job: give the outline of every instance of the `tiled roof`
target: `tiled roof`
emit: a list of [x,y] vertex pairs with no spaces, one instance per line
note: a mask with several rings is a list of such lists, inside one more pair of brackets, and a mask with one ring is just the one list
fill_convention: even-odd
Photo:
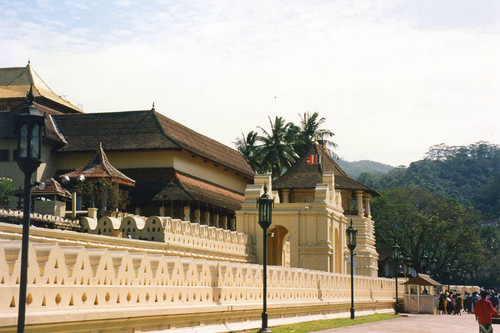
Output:
[[153,200],[194,200],[213,205],[230,210],[239,210],[244,199],[243,195],[191,176],[175,171],[172,177],[165,188],[156,195],[155,195]]
[[[317,183],[322,183],[322,176],[324,172],[332,172],[335,176],[335,184],[337,189],[358,190],[362,190],[373,194],[375,197],[380,195],[373,189],[349,177],[331,157],[325,150],[316,143],[314,143],[306,154],[299,159],[287,172],[277,179],[273,181],[273,189],[314,189]],[[312,154],[321,155],[321,163],[317,164],[307,164],[307,156]]]
[[63,106],[66,109],[72,112],[82,112],[81,110],[73,105],[68,101],[57,95],[52,91],[31,67],[29,63],[26,67],[0,68],[0,99],[23,99],[32,84],[35,97],[41,97]]
[[[58,131],[51,117],[53,115],[63,114],[62,113],[42,105],[35,102],[33,104],[40,112],[42,114],[46,116],[45,121],[46,130],[43,134],[45,137],[55,142],[59,143],[59,147],[65,144],[65,140],[63,136]],[[17,107],[11,111],[6,111],[0,112],[0,138],[15,138],[14,125],[14,119],[16,114],[20,111],[20,107],[24,106],[24,102]]]
[[66,174],[70,178],[75,178],[80,175],[84,175],[86,179],[87,178],[107,178],[127,186],[135,186],[135,181],[125,175],[114,167],[112,166],[103,150],[102,146],[99,146],[95,156],[88,164]]
[[84,114],[70,114],[55,116],[56,124],[69,144],[61,149],[62,152],[86,151],[92,151],[100,141],[107,151],[126,150],[139,150],[172,149],[185,150],[213,162],[229,168],[247,177],[254,177],[254,172],[238,151],[192,130],[152,110],[142,111],[112,112]]
[[46,180],[43,182],[45,185],[44,189],[40,189],[40,188],[41,187],[37,186],[32,189],[32,194],[35,195],[41,195],[39,196],[48,195],[58,195],[63,197],[70,198],[71,197],[71,193],[67,190],[61,186],[62,185],[53,178],[49,178],[51,179]]
[[432,279],[429,275],[423,274],[418,274],[417,276],[410,279],[403,284],[408,285],[419,285],[430,286],[428,285],[435,286],[440,286],[442,285],[438,282]]

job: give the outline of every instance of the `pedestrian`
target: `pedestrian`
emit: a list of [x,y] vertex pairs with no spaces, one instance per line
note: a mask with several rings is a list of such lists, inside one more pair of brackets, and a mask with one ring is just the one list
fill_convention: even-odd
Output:
[[494,292],[493,292],[490,297],[489,299],[495,309],[498,311],[498,307],[499,301],[497,294]]
[[472,313],[472,298],[470,294],[466,292],[464,300],[464,310],[468,312],[466,313]]
[[477,301],[474,309],[474,313],[476,317],[476,320],[479,324],[479,333],[493,333],[492,322],[492,315],[499,316],[497,311],[493,307],[490,301],[486,299],[488,293],[483,289],[480,294],[481,295],[481,299]]
[[454,312],[453,295],[450,294],[446,299],[446,306],[447,314],[452,314]]
[[461,315],[461,311],[463,307],[463,300],[460,293],[459,292],[456,296],[455,301],[455,314]]
[[439,298],[438,309],[438,314],[445,314],[446,312],[446,295],[443,293],[442,293]]

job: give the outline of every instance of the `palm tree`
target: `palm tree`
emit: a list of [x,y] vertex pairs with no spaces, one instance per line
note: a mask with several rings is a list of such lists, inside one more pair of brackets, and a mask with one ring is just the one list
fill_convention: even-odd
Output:
[[259,128],[262,132],[263,135],[257,138],[262,142],[261,151],[261,163],[264,170],[273,172],[272,173],[273,178],[278,177],[292,165],[298,158],[298,156],[294,150],[294,143],[297,137],[298,127],[292,123],[285,123],[284,118],[276,116],[274,122],[268,116],[271,128],[270,132],[259,126]]
[[300,124],[300,130],[298,139],[294,145],[294,148],[298,155],[301,156],[306,153],[311,143],[315,141],[323,141],[325,146],[328,144],[333,147],[337,147],[337,144],[328,139],[334,136],[334,133],[328,129],[321,129],[320,127],[325,123],[326,119],[323,117],[319,118],[319,114],[316,112],[312,113],[308,112],[304,112],[301,116],[299,113],[301,119]]
[[259,173],[265,172],[265,170],[262,170],[262,166],[260,162],[260,148],[258,144],[258,133],[252,130],[245,135],[242,131],[242,137],[236,139],[233,143],[236,145],[237,149],[249,164],[253,170]]

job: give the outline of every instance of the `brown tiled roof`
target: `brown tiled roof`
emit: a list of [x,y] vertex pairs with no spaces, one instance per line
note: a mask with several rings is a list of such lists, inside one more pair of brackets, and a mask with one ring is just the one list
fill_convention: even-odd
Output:
[[68,176],[70,178],[75,178],[80,175],[84,175],[86,178],[90,179],[107,178],[127,186],[135,186],[135,181],[128,177],[111,165],[101,145],[100,145],[94,157],[88,164],[77,169],[64,175]]
[[142,111],[112,112],[85,114],[71,114],[55,116],[56,124],[69,144],[59,151],[65,152],[84,151],[92,151],[100,141],[107,151],[126,150],[177,149],[188,151],[196,155],[236,171],[247,177],[254,177],[254,172],[238,151],[194,131],[152,110]]
[[419,285],[430,286],[428,285],[436,286],[440,286],[442,285],[438,282],[432,279],[429,275],[423,274],[418,274],[417,276],[410,279],[403,284],[408,285]]
[[58,195],[63,197],[70,198],[71,197],[71,193],[67,190],[61,186],[62,185],[53,178],[49,178],[51,179],[46,180],[43,182],[45,185],[44,189],[40,189],[40,188],[41,187],[37,186],[32,189],[32,194],[41,196],[48,195]]
[[66,110],[70,112],[82,112],[82,111],[60,96],[56,95],[45,83],[35,71],[31,67],[29,63],[26,67],[0,68],[0,99],[22,99],[26,96],[26,92],[29,90],[31,85],[33,85],[33,91],[35,96],[57,104],[61,106]]
[[[58,131],[51,117],[53,115],[58,115],[62,113],[42,105],[35,102],[32,104],[39,110],[41,114],[45,115],[45,123],[46,129],[44,133],[43,132],[44,137],[55,142],[59,144],[59,147],[65,144],[65,140],[63,136]],[[15,115],[20,112],[21,107],[24,105],[24,102],[17,107],[10,111],[6,111],[0,112],[0,138],[15,138],[14,123]]]
[[173,174],[174,178],[170,179],[167,185],[159,193],[155,195],[153,200],[194,200],[230,210],[239,210],[244,199],[243,195],[197,178],[175,171]]
[[[362,190],[373,194],[375,197],[380,195],[373,189],[349,177],[331,157],[325,150],[316,143],[314,143],[306,154],[301,157],[287,172],[277,179],[273,181],[273,189],[314,189],[317,183],[321,183],[323,173],[332,171],[335,176],[335,184],[337,189],[358,190]],[[307,164],[307,156],[314,154],[321,155],[321,163],[317,164]]]

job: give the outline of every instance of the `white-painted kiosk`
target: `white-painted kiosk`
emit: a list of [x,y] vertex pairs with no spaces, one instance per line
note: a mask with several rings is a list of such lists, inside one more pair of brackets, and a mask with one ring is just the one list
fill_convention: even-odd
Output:
[[404,311],[408,313],[420,313],[435,314],[437,313],[438,299],[438,290],[442,285],[438,282],[434,280],[428,275],[422,274],[418,274],[417,276],[410,279],[404,283],[405,287],[404,302]]

